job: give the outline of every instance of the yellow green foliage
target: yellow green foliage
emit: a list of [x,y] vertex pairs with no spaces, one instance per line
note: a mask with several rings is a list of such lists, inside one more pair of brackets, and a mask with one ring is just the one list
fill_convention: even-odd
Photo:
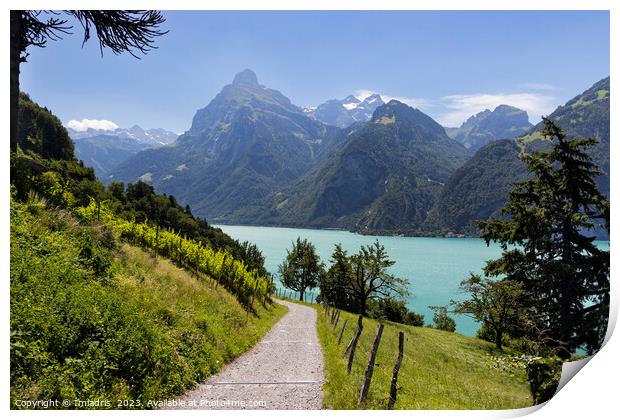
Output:
[[139,244],[169,258],[180,265],[192,271],[202,273],[215,279],[237,297],[240,302],[247,307],[253,306],[254,300],[265,302],[273,290],[273,282],[268,278],[259,276],[256,270],[249,271],[244,263],[235,259],[226,251],[217,251],[210,247],[186,239],[170,230],[153,227],[146,223],[137,223],[116,217],[112,211],[103,203],[96,204],[93,199],[89,206],[77,209],[77,214],[91,222],[97,220],[109,228],[119,233],[121,237]]
[[[120,242],[118,233],[100,224],[83,224],[67,210],[50,210],[40,199],[32,198],[24,203],[11,201],[10,328],[10,361],[11,403],[14,408],[18,400],[69,400],[73,409],[75,400],[101,401],[101,408],[147,408],[148,400],[174,397],[191,388],[256,343],[286,311],[284,307],[268,303],[255,305],[255,314],[248,312],[238,299],[216,283],[214,279],[199,272],[192,275],[161,256],[157,257],[129,244]],[[129,406],[118,407],[118,399],[140,401]]]

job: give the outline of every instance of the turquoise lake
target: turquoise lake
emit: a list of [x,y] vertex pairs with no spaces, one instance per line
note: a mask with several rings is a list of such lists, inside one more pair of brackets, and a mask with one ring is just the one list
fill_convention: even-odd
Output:
[[[327,267],[335,244],[340,243],[350,254],[357,252],[362,245],[369,245],[377,239],[385,246],[389,256],[395,263],[391,270],[392,274],[409,280],[409,295],[406,299],[410,309],[425,316],[425,323],[431,323],[433,313],[427,306],[448,305],[451,299],[460,300],[467,296],[459,292],[459,283],[471,273],[481,274],[485,261],[499,257],[502,249],[496,244],[487,245],[481,238],[437,238],[415,237],[366,236],[344,231],[245,226],[216,225],[230,236],[241,241],[249,241],[257,245],[265,257],[267,269],[277,278],[277,267],[284,259],[294,240],[298,237],[305,238],[314,244],[318,254]],[[478,325],[474,320],[464,316],[453,316],[459,333],[470,336],[475,336]],[[597,245],[604,249],[609,249],[609,241],[597,241]]]

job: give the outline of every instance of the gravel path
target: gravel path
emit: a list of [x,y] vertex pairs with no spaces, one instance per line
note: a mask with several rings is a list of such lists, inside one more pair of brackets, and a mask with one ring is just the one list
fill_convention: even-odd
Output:
[[323,365],[323,358],[316,330],[316,311],[312,308],[302,305],[278,300],[277,302],[288,307],[288,312],[256,346],[224,368],[222,372],[209,378],[196,389],[173,401],[174,405],[168,408],[190,409],[320,409],[322,405]]

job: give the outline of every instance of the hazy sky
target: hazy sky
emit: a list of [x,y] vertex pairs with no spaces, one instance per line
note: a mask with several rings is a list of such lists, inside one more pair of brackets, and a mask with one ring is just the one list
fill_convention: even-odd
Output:
[[145,128],[159,127],[179,132],[188,129],[195,111],[203,107],[241,70],[249,68],[256,72],[260,83],[279,90],[299,106],[317,105],[328,99],[379,92],[385,97],[399,99],[422,110],[445,125],[459,125],[471,114],[505,103],[527,110],[532,123],[609,74],[609,12],[560,11],[500,12],[224,12],[196,11],[192,12],[165,12],[168,34],[157,40],[158,49],[137,60],[128,55],[116,56],[106,49],[101,57],[96,39],[81,47],[81,28],[76,27],[73,35],[49,44],[45,49],[31,48],[27,63],[22,65],[21,86],[35,101],[51,109],[65,124],[72,120],[106,120],[124,128],[137,124]]

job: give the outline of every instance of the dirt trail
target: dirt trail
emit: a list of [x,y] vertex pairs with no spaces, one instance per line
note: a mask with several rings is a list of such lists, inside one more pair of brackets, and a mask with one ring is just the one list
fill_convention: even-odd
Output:
[[190,409],[320,409],[322,404],[323,366],[323,358],[316,330],[316,311],[312,308],[302,305],[278,300],[277,302],[287,306],[289,311],[256,346],[224,368],[221,372],[211,377],[196,389],[175,400],[180,406],[171,408]]

